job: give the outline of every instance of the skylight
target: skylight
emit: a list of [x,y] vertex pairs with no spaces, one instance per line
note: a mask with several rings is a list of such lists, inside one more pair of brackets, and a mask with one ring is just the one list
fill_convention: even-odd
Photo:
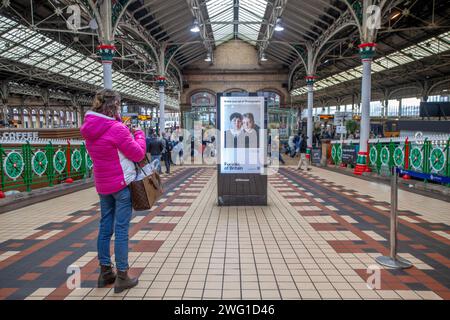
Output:
[[[87,83],[98,87],[102,87],[103,81],[103,71],[102,64],[96,60],[86,56],[47,37],[39,33],[17,23],[0,15],[0,57],[6,58],[41,69],[68,77],[72,79]],[[119,72],[113,70],[113,88],[121,93],[134,97],[139,100],[151,103],[159,103],[159,95],[158,91],[151,87],[127,76]],[[166,101],[167,105],[173,108],[179,108],[179,103],[176,99],[166,96]]]
[[[235,33],[234,24],[236,23],[237,36],[243,40],[255,45],[260,31],[267,5],[267,0],[239,0],[239,5],[235,9],[234,0],[210,0],[206,2],[208,14],[216,46],[234,37]],[[234,21],[235,14],[237,14],[237,21]]]
[[[372,64],[372,73],[380,72],[434,55],[450,50],[450,31],[442,34],[388,55],[374,60]],[[362,77],[362,65],[354,68],[323,79],[316,82],[314,86],[316,91],[351,80],[357,79]],[[306,86],[291,90],[291,96],[299,96],[306,93]],[[343,78],[347,78],[349,80],[341,79]]]

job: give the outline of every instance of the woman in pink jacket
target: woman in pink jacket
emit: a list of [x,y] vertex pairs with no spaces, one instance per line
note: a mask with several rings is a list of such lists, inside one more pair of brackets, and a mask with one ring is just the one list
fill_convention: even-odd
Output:
[[[120,121],[120,112],[121,100],[119,94],[112,90],[104,89],[96,94],[92,109],[86,113],[83,125],[80,130],[86,142],[86,147],[93,162],[93,170],[96,189],[100,197],[101,217],[97,244],[100,267],[100,273],[98,281],[98,288],[114,283],[114,291],[117,293],[135,286],[138,282],[138,278],[130,278],[128,274],[128,238],[129,226],[132,213],[131,197],[128,185],[133,181],[136,175],[134,163],[142,160],[145,156],[146,146],[144,133],[140,130],[130,130]],[[113,233],[115,233],[114,247],[117,275],[113,270],[111,262],[110,243]]]

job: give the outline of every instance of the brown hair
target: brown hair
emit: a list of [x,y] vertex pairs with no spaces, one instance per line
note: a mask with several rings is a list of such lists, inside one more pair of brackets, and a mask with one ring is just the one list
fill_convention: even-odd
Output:
[[254,126],[255,124],[255,122],[254,117],[252,113],[246,113],[242,116],[245,118],[251,119],[250,120]]
[[93,105],[91,110],[95,112],[103,114],[110,117],[114,117],[116,115],[118,107],[117,108],[116,102],[119,102],[119,106],[121,100],[120,95],[116,91],[109,89],[102,89],[98,91],[95,95]]

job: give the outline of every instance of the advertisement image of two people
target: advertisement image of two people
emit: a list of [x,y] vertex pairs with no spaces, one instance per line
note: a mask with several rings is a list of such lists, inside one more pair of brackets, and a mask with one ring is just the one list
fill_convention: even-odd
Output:
[[221,126],[223,134],[223,141],[221,153],[221,173],[260,173],[264,166],[260,158],[264,153],[259,149],[263,138],[264,120],[264,97],[222,97],[221,110]]

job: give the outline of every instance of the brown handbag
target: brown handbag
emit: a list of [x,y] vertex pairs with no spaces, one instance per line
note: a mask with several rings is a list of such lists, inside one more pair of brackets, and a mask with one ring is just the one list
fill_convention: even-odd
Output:
[[[132,205],[133,209],[137,211],[150,210],[151,208],[162,195],[163,193],[163,189],[160,177],[157,172],[153,172],[150,176],[145,176],[142,180],[136,181],[131,182],[130,186]],[[136,167],[136,172],[138,169],[143,170],[137,164]]]

